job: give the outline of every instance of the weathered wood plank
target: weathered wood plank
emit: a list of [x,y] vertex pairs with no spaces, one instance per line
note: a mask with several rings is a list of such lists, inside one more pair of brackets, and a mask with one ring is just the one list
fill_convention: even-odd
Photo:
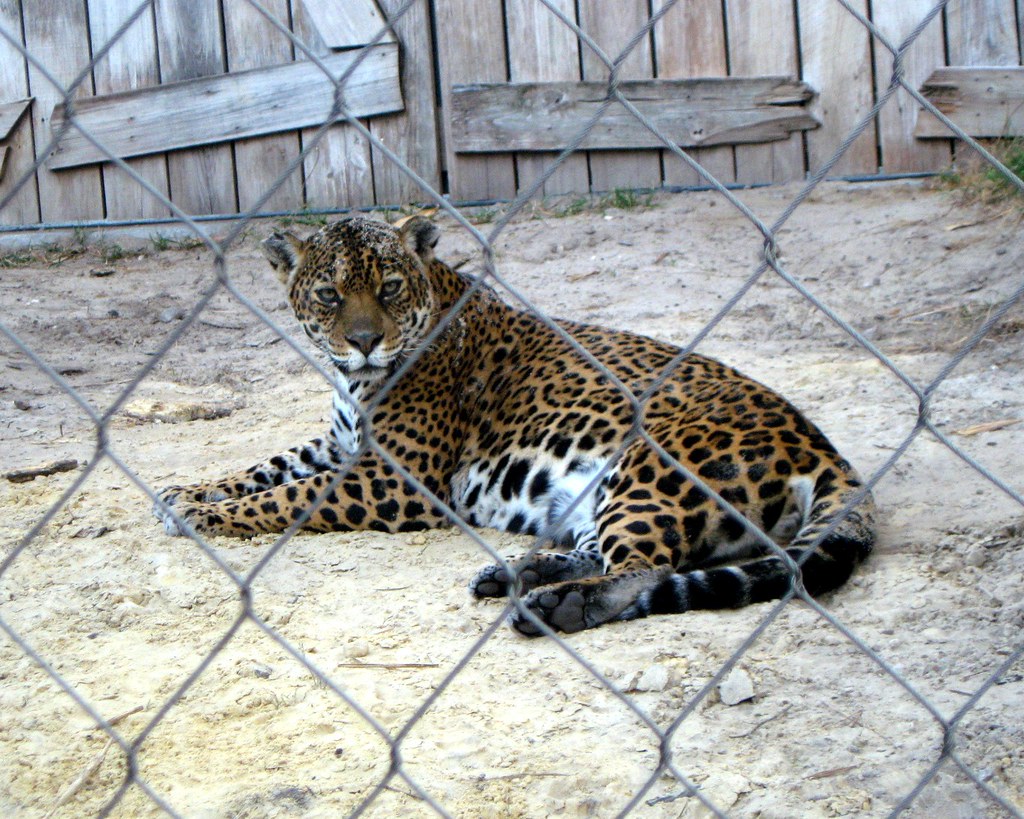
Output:
[[[813,94],[804,83],[783,77],[628,81],[619,85],[623,96],[678,145],[688,147],[764,142],[788,138],[793,131],[813,128],[818,124],[803,108]],[[456,87],[453,96],[455,124],[452,131],[457,152],[527,151],[561,150],[596,112],[606,97],[606,83],[517,83]],[[659,148],[664,144],[626,110],[617,105],[609,110],[581,144],[587,150]]]
[[[228,70],[235,72],[288,63],[292,60],[292,42],[251,4],[234,2],[223,5]],[[266,192],[275,185],[299,154],[300,144],[298,133],[294,131],[238,141],[235,145],[235,163],[238,170],[237,185],[239,209],[245,211],[252,209]],[[304,200],[302,171],[297,168],[283,180],[280,186],[260,208],[265,211],[301,209]],[[288,0],[261,0],[263,7],[287,27],[289,19]]]
[[[578,41],[574,32],[538,0],[506,0],[510,78],[514,82],[575,81],[580,80]],[[558,195],[573,192],[587,192],[590,188],[588,163],[584,153],[566,158],[542,186],[541,195]],[[532,187],[557,159],[555,155],[533,155],[517,156],[518,185],[521,191]],[[575,19],[575,0],[555,0],[552,4],[571,20]],[[453,109],[453,117],[458,121],[458,114]]]
[[[405,91],[405,113],[376,119],[370,123],[370,131],[391,151],[401,159],[440,195],[441,187],[433,52],[428,3],[420,0],[393,22],[404,49],[402,65],[402,85]],[[378,204],[391,205],[426,201],[430,197],[382,152],[374,149],[371,153],[373,162],[375,199]],[[404,0],[382,0],[383,11],[390,17],[402,7]]]
[[[162,82],[169,83],[220,74],[226,70],[219,5],[209,0],[176,0],[155,5]],[[229,144],[172,153],[167,157],[169,185],[174,203],[190,214],[232,213],[237,211],[237,195],[233,154]],[[157,109],[164,114],[164,121],[151,128],[134,132],[140,134],[149,131],[173,130],[171,123],[177,120],[177,109]],[[223,117],[224,110],[208,110],[203,119],[215,121]],[[167,145],[160,145],[154,150],[165,150]],[[177,103],[188,108],[188,102]]]
[[[15,186],[31,167],[33,160],[32,130],[27,119],[5,137],[5,173],[0,178],[0,202],[11,198],[0,210],[0,221],[9,224],[30,224],[39,221],[39,209],[36,185],[33,177],[15,191]],[[0,83],[5,99],[28,97],[29,93],[24,57],[5,37],[0,36]],[[12,34],[21,34],[20,3],[16,0],[0,0],[0,26]]]
[[[649,0],[619,0],[611,4],[601,0],[582,0],[579,4],[581,27],[612,60],[616,60],[634,36],[648,21]],[[620,188],[657,188],[661,182],[661,160],[659,155],[648,152],[626,151],[592,153],[589,157],[591,185],[595,191],[608,191]],[[654,78],[650,36],[639,41],[622,64],[619,75],[620,79],[643,80]],[[581,46],[584,80],[607,82],[610,70],[588,45]]]
[[0,141],[6,140],[11,131],[21,118],[32,102],[32,97],[12,102],[0,104]]
[[[323,123],[333,104],[334,86],[314,63],[304,61],[175,83],[84,100],[76,109],[77,120],[120,156],[133,156],[278,132]],[[345,97],[351,111],[361,117],[401,110],[402,102],[398,78],[397,45],[376,46],[347,80]],[[101,161],[105,157],[77,133],[68,132],[51,159],[52,167],[61,168]],[[356,59],[352,52],[344,52],[322,58],[336,77]],[[59,109],[54,112],[54,129],[58,128],[63,118]]]
[[[444,149],[449,191],[454,201],[484,201],[494,199],[512,199],[515,194],[515,161],[512,156],[455,154],[451,134],[452,107],[451,98],[453,85],[475,82],[499,82],[507,79],[502,0],[435,0],[437,27]],[[473,32],[478,41],[490,44],[487,49],[471,49],[466,47],[465,32]]]
[[[988,68],[947,67],[935,70],[921,87],[921,93],[945,115],[972,137],[989,138],[1024,136],[1024,67]],[[914,135],[920,138],[948,138],[952,135],[947,127],[931,114],[922,109]]]
[[[323,43],[330,49],[345,49],[358,47],[370,43],[386,25],[386,20],[381,11],[372,0],[343,0],[343,2],[324,2],[324,0],[299,0],[303,5],[310,22],[316,29]],[[395,42],[394,34],[387,30],[378,42]]]
[[[807,135],[809,166],[810,173],[817,172],[830,158],[870,110],[873,101],[868,30],[836,0],[800,0],[798,11],[804,80],[819,91],[819,96],[810,109],[822,123],[821,129]],[[879,169],[874,129],[870,124],[849,147],[830,171],[831,175],[874,173]],[[866,0],[851,0],[850,5],[866,17]]]
[[[888,173],[935,171],[948,166],[951,159],[950,145],[935,142],[923,143],[914,139],[919,104],[901,87],[880,112],[878,122],[878,137],[881,149],[882,170]],[[916,88],[935,67],[943,65],[945,57],[941,14],[935,18],[903,56],[904,82]],[[898,3],[878,3],[873,6],[873,22],[895,44],[900,44],[920,23],[934,4],[934,0],[902,0]],[[884,95],[892,80],[893,56],[889,50],[877,44],[874,49],[878,96]]]
[[[735,76],[782,75],[797,76],[799,71],[794,10],[792,0],[760,0],[756,2],[726,3],[730,71]],[[802,179],[805,174],[802,135],[796,132],[787,139],[764,145],[737,145],[735,149],[736,181],[743,184],[776,183]]]
[[1014,66],[1020,63],[1014,6],[1014,0],[971,0],[971,2],[952,2],[945,8],[949,64],[965,66]]
[[[88,32],[84,3],[68,3],[61,0],[38,0],[31,3],[22,3],[26,46],[42,64],[46,65],[57,82],[69,85],[88,63],[90,58]],[[36,172],[40,201],[40,219],[45,222],[69,221],[102,218],[104,214],[100,172],[97,168],[82,169],[58,175],[44,166]],[[42,155],[51,139],[50,123],[51,109],[63,102],[63,95],[35,66],[29,64],[29,86],[36,101],[32,108],[36,157]],[[88,80],[75,91],[75,101],[82,100],[93,91]]]
[[[159,77],[152,8],[145,10],[111,47],[93,69],[96,95],[103,95],[159,84]],[[115,219],[158,218],[169,214],[168,208],[119,167],[109,165],[102,168],[107,218]],[[93,54],[98,53],[139,6],[138,0],[107,0],[89,4],[89,24]],[[166,160],[162,155],[127,160],[131,168],[163,195],[168,196],[168,182]]]
[[[657,24],[654,31],[655,55],[659,78],[684,79],[706,77],[725,77],[728,73],[724,17],[720,0],[691,0],[676,3]],[[723,184],[735,181],[734,148],[722,146],[718,147],[692,149],[686,153]],[[664,177],[667,185],[706,185],[706,180],[681,159],[666,151],[664,155]],[[653,0],[653,9],[658,10],[665,6],[666,0]]]
[[[303,161],[303,169],[305,188],[305,206],[317,208],[365,206],[374,202],[371,153],[369,143],[350,123],[344,122],[332,126],[318,135],[319,129],[311,128],[300,132],[300,139],[303,149],[310,149]],[[292,0],[293,29],[318,57],[323,58],[331,54],[332,50],[324,41],[309,14],[304,0]],[[296,47],[296,59],[305,59],[304,53]]]

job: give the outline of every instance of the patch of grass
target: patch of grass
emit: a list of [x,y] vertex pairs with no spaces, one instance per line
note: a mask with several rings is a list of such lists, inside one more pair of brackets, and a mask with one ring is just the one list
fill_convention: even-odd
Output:
[[150,235],[150,241],[156,251],[160,252],[168,250],[190,250],[202,246],[203,241],[195,237],[188,237],[180,239],[172,238],[158,233]]
[[315,214],[311,212],[311,208],[307,205],[301,210],[292,215],[283,217],[277,220],[281,227],[287,228],[296,225],[312,227],[324,227],[329,221],[327,214]]
[[623,210],[631,210],[652,207],[654,198],[652,193],[643,194],[633,190],[617,188],[604,196],[599,201],[599,207],[606,208],[613,208]]
[[0,256],[0,269],[12,269],[26,267],[34,265],[45,265],[51,267],[55,267],[70,259],[83,254],[87,249],[83,246],[77,246],[73,247],[50,243],[49,244],[27,248]]
[[[965,151],[966,156],[953,167],[939,176],[941,184],[957,192],[968,202],[979,202],[987,204],[997,204],[1014,200],[1024,208],[1024,194],[1019,186],[1009,179],[998,169],[972,151]],[[982,141],[986,149],[1020,180],[1024,181],[1024,137]]]
[[101,259],[106,263],[111,263],[129,256],[130,252],[117,243],[105,243],[96,248]]

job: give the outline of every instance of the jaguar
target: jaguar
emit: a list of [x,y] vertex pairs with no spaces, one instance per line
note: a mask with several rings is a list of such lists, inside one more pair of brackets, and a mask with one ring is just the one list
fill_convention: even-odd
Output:
[[469,525],[530,534],[546,549],[484,567],[469,587],[477,598],[517,596],[509,621],[523,635],[569,632],[655,614],[738,607],[804,590],[815,597],[840,587],[874,546],[875,514],[872,496],[855,471],[816,426],[776,392],[716,360],[631,332],[542,317],[511,305],[480,278],[452,268],[434,255],[441,231],[421,215],[395,225],[361,216],[334,221],[307,238],[276,231],[261,244],[306,335],[324,356],[335,383],[330,428],[322,436],[218,480],[159,491],[154,511],[169,534],[246,536],[283,530],[412,532],[451,525],[456,515]]

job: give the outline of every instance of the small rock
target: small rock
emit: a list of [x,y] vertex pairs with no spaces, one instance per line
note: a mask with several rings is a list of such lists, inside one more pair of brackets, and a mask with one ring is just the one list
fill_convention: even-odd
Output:
[[719,693],[722,703],[731,706],[754,698],[754,690],[751,678],[742,668],[735,667],[719,685]]
[[185,315],[185,310],[180,307],[168,307],[161,311],[158,316],[158,320],[163,323],[168,323],[182,319]]
[[669,683],[670,677],[668,668],[660,664],[654,664],[646,669],[641,675],[633,687],[633,690],[641,692],[660,692],[665,690]]
[[350,659],[355,659],[367,656],[370,652],[369,644],[366,641],[358,640],[349,645],[345,653]]
[[411,536],[408,541],[410,545],[416,546],[420,546],[425,545],[427,541],[425,535],[418,533]]
[[965,558],[966,565],[973,567],[981,567],[986,563],[987,559],[986,549],[981,544],[977,544],[969,550]]

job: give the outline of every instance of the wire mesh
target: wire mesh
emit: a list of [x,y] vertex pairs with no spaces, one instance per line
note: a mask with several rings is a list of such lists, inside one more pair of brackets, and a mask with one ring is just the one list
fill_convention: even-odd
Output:
[[[431,334],[436,339],[478,287],[491,284],[538,317],[626,396],[637,419],[657,388],[765,276],[776,276],[903,384],[917,403],[917,422],[866,482],[865,493],[896,468],[918,436],[928,435],[1019,506],[1024,506],[1021,493],[958,446],[930,417],[936,390],[1024,295],[1024,281],[963,341],[930,381],[921,383],[786,269],[779,246],[781,230],[900,89],[945,124],[953,135],[1024,193],[1024,183],[982,145],[961,130],[905,79],[904,56],[948,2],[938,2],[902,42],[894,43],[847,0],[836,0],[870,35],[875,48],[891,52],[894,69],[889,83],[828,161],[816,168],[773,224],[765,223],[731,190],[663,133],[619,91],[619,70],[629,55],[682,0],[664,2],[619,54],[606,54],[573,17],[549,0],[537,0],[607,68],[608,98],[582,130],[484,231],[412,169],[370,129],[346,110],[345,86],[360,60],[336,78],[292,30],[256,0],[246,1],[322,71],[335,88],[334,107],[279,178],[226,233],[216,236],[82,127],[75,117],[75,93],[115,42],[156,0],[145,0],[70,83],[63,86],[48,69],[45,58],[23,46],[19,33],[0,28],[0,34],[63,96],[64,129],[76,129],[200,240],[209,254],[213,276],[185,316],[107,406],[95,406],[36,349],[0,320],[0,333],[81,410],[95,430],[95,455],[60,497],[6,553],[0,565],[0,581],[19,563],[28,560],[31,546],[102,465],[111,464],[152,501],[157,501],[152,484],[110,444],[110,423],[216,297],[228,296],[280,338],[330,385],[333,375],[230,275],[228,254],[286,178],[300,167],[334,123],[345,122],[420,189],[423,201],[437,207],[474,241],[483,260],[476,286]],[[588,134],[612,106],[621,106],[662,142],[668,154],[693,169],[763,240],[763,255],[743,283],[642,395],[635,395],[589,351],[539,309],[501,271],[495,249],[499,239],[569,157],[579,152]],[[900,800],[887,808],[895,816],[911,806],[943,769],[956,768],[977,788],[979,810],[997,810],[1020,817],[1020,807],[999,792],[956,751],[959,725],[1024,655],[1024,640],[1006,648],[1005,658],[973,688],[966,702],[952,713],[919,690],[910,677],[804,591],[799,581],[800,566],[753,524],[743,523],[791,568],[795,581],[792,592],[772,607],[705,681],[669,716],[656,718],[568,639],[538,620],[514,594],[409,716],[390,728],[353,694],[343,677],[316,664],[305,646],[299,646],[259,612],[254,600],[257,582],[273,583],[271,566],[318,505],[343,481],[347,468],[317,497],[304,517],[277,538],[249,570],[237,571],[219,550],[192,531],[193,546],[209,559],[208,571],[222,573],[239,611],[210,646],[191,655],[188,675],[170,691],[159,694],[143,727],[125,732],[75,680],[75,671],[34,648],[31,628],[16,628],[3,608],[19,597],[12,589],[0,604],[0,630],[53,681],[124,756],[124,777],[99,808],[99,816],[125,809],[125,794],[140,792],[158,809],[177,816],[174,795],[150,786],[145,773],[148,740],[246,627],[255,627],[365,723],[381,742],[385,770],[350,811],[356,817],[374,808],[387,811],[385,795],[404,785],[420,804],[443,816],[453,815],[447,799],[421,783],[405,760],[409,738],[456,681],[472,675],[470,667],[515,609],[532,619],[554,645],[648,730],[657,748],[657,757],[625,803],[614,807],[614,814],[625,815],[688,796],[714,816],[727,814],[696,782],[695,773],[673,748],[682,727],[701,708],[724,679],[796,599],[913,699],[944,737],[929,766]],[[368,432],[348,468],[365,452],[374,452],[440,509],[490,560],[505,560],[488,537],[459,518],[455,511],[401,466],[372,436],[372,405],[357,408]],[[729,506],[683,464],[677,462],[638,424],[622,447],[639,437],[724,506]],[[31,180],[62,137],[59,131],[0,203],[0,210]],[[652,798],[652,788],[666,777],[674,781],[680,793]],[[392,26],[422,0],[406,0],[390,16]],[[391,378],[382,395],[416,365],[414,356]],[[592,481],[576,503],[615,466],[614,457]],[[533,542],[531,552],[543,547],[544,533]],[[640,633],[643,623],[626,627]],[[561,516],[571,516],[575,502]],[[374,42],[388,34],[383,27]]]

